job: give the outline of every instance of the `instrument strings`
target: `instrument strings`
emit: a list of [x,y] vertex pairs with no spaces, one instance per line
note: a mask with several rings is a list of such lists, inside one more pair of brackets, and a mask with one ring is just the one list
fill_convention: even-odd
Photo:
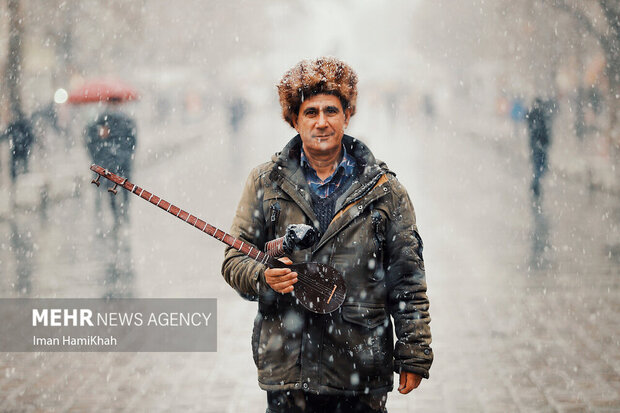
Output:
[[[329,288],[315,283],[311,280],[305,279],[306,275],[303,273],[298,273],[298,280],[310,289],[316,291],[320,294],[329,297],[332,291],[333,290]],[[341,299],[345,296],[337,289],[334,293],[334,297]]]

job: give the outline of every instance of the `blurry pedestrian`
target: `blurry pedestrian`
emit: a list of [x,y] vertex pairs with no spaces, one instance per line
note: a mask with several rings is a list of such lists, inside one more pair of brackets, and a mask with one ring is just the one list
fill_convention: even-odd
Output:
[[427,93],[426,92],[423,96],[423,109],[424,113],[427,118],[434,118],[435,114],[435,107],[433,97],[431,94]]
[[241,127],[246,114],[247,108],[247,103],[243,98],[239,97],[235,97],[231,102],[229,106],[229,110],[230,116],[229,120],[233,134],[236,135],[239,131]]
[[526,115],[529,133],[530,154],[532,162],[533,172],[531,187],[535,200],[539,199],[541,195],[540,181],[545,174],[548,168],[548,150],[551,142],[550,133],[550,128],[552,109],[552,102],[545,103],[541,98],[536,97],[531,108]]
[[513,123],[513,130],[514,136],[519,136],[520,128],[522,123],[525,119],[527,111],[527,109],[522,99],[517,97],[511,100],[510,105],[510,117]]
[[170,101],[168,96],[164,94],[159,94],[156,99],[155,110],[155,121],[160,124],[166,124],[171,110],[171,106]]
[[[130,179],[132,170],[137,134],[135,121],[129,116],[120,110],[119,101],[112,101],[113,104],[86,127],[85,134],[87,148],[93,162],[120,176]],[[129,197],[128,191],[122,191],[123,201],[118,212],[115,196],[110,197],[111,206],[115,216],[127,216]]]
[[52,101],[34,111],[30,117],[37,141],[36,142],[35,151],[38,149],[40,153],[45,154],[44,159],[50,163],[54,158],[58,159],[59,157],[52,156],[62,151],[66,151],[70,146],[68,139],[68,132],[59,119],[58,112],[59,107],[56,103]]
[[526,108],[523,102],[520,98],[514,98],[511,102],[510,116],[513,122],[517,123],[521,122],[525,118],[526,112]]
[[575,134],[579,141],[579,142],[583,142],[586,133],[585,108],[586,104],[585,99],[585,89],[580,85],[577,89],[575,100],[574,111],[575,115],[574,120],[574,126]]
[[9,140],[10,155],[11,163],[10,173],[12,182],[15,182],[17,176],[28,172],[28,164],[32,146],[35,141],[35,137],[32,125],[29,119],[21,112],[14,121],[9,124],[4,134],[4,138]]
[[41,107],[32,113],[31,118],[34,127],[41,130],[44,133],[49,129],[53,131],[58,135],[65,134],[66,131],[60,124],[55,102],[50,102],[49,103]]

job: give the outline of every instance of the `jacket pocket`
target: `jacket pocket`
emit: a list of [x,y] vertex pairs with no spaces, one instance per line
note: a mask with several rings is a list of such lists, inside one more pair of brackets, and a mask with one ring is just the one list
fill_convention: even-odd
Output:
[[322,351],[322,373],[327,383],[335,387],[364,392],[363,391],[392,385],[393,348],[392,329],[388,313],[382,304],[353,304],[347,303],[342,306],[339,316],[334,318],[333,324],[328,324],[325,332]]
[[385,307],[381,305],[371,304],[344,304],[342,308],[342,316],[344,320],[370,329],[375,328],[383,324],[387,326],[388,314]]
[[370,373],[382,376],[391,375],[393,359],[393,350],[392,329],[390,321],[389,314],[384,306],[380,304],[350,304],[343,306],[342,316],[345,321],[364,328],[354,327],[351,330],[356,330],[359,335],[354,341],[358,343],[356,347],[357,354],[360,359],[360,372],[370,367]]

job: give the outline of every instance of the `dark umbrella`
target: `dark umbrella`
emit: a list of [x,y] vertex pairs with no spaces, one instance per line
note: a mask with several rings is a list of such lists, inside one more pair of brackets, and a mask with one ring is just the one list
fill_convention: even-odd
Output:
[[136,89],[129,85],[121,81],[114,79],[97,79],[88,81],[78,88],[69,93],[68,102],[74,104],[79,104],[106,101],[112,101],[123,102],[138,99],[138,93]]

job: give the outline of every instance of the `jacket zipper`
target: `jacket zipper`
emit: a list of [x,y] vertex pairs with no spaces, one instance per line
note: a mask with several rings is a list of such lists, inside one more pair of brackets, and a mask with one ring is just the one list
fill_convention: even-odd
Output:
[[377,209],[373,209],[371,214],[371,218],[374,230],[373,239],[375,243],[376,249],[376,255],[375,259],[376,261],[374,271],[373,278],[376,282],[383,278],[384,274],[384,247],[385,237],[384,230],[382,227],[381,213]]
[[270,208],[271,212],[270,219],[271,226],[273,238],[277,238],[276,230],[279,217],[281,212],[281,208],[279,202],[277,201],[271,205]]

